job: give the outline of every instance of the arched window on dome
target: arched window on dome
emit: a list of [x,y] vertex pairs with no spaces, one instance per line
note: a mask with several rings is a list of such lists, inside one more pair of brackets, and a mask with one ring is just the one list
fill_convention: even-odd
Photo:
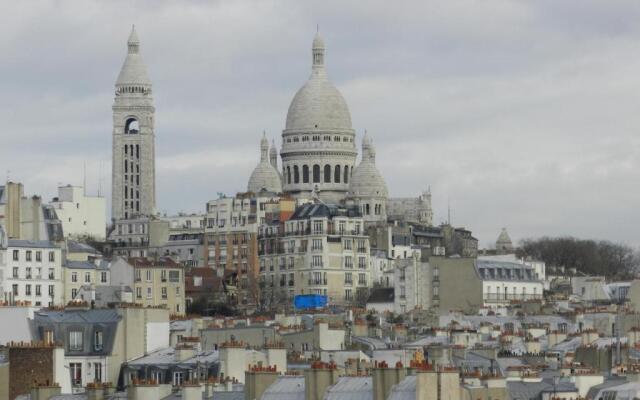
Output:
[[139,132],[139,123],[137,119],[133,117],[131,117],[126,120],[124,133],[127,134],[138,134]]
[[349,181],[349,166],[345,165],[344,170],[344,182],[346,185]]
[[324,167],[324,182],[326,183],[330,183],[331,181],[331,166],[327,164]]
[[335,183],[340,183],[341,178],[341,174],[340,165],[336,165],[335,167],[334,180]]
[[287,182],[289,184],[291,184],[291,170],[290,166],[287,166],[286,170]]
[[316,164],[316,165],[313,166],[313,183],[320,183],[320,166]]
[[308,165],[303,165],[302,172],[303,178],[302,182],[305,183],[309,183],[309,169]]
[[298,184],[300,180],[299,173],[299,168],[296,164],[294,167],[294,183]]

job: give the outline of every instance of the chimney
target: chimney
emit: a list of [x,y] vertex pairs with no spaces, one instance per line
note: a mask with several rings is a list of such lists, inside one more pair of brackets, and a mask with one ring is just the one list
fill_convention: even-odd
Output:
[[389,395],[393,386],[397,384],[405,378],[407,374],[407,372],[401,362],[398,362],[394,368],[389,368],[386,362],[383,361],[379,363],[377,361],[371,373],[373,385],[373,400],[385,400]]
[[61,388],[57,383],[51,384],[47,383],[47,384],[38,385],[34,385],[31,390],[31,400],[49,400],[50,397],[61,394]]
[[184,383],[181,387],[181,394],[182,400],[202,400],[203,389],[199,383]]
[[103,400],[104,398],[104,389],[101,383],[89,383],[86,387],[85,392],[87,396],[87,400]]
[[275,366],[269,367],[256,366],[250,366],[248,371],[245,371],[245,381],[244,386],[245,396],[245,400],[252,400],[259,399],[267,388],[277,380],[279,375]]
[[325,363],[317,360],[316,362],[312,363],[310,369],[304,371],[305,379],[305,400],[322,400],[328,387],[334,384],[338,378],[338,371],[335,363]]
[[416,398],[426,400],[446,399],[449,400],[461,400],[460,377],[458,370],[453,367],[441,367],[436,369],[419,371],[416,375]]
[[182,362],[193,357],[194,357],[195,353],[193,346],[185,344],[178,344],[175,348],[175,360],[178,362]]

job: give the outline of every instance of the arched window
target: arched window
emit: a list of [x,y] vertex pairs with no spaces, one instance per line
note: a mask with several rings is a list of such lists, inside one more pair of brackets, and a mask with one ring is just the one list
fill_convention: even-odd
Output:
[[320,166],[316,164],[316,165],[313,166],[313,183],[320,183]]
[[331,166],[327,164],[327,165],[324,166],[324,182],[326,183],[330,183],[331,181]]
[[341,177],[341,173],[340,166],[338,165],[335,166],[334,181],[336,183],[340,183]]
[[303,169],[303,183],[309,183],[309,169],[308,165],[304,165],[302,169]]
[[131,117],[126,120],[124,133],[127,134],[138,134],[139,132],[139,124],[137,119],[133,117]]
[[370,214],[370,205],[367,203],[365,206],[365,214],[368,215]]
[[299,169],[297,165],[295,165],[294,168],[294,183],[298,184],[300,180],[299,177]]
[[290,166],[287,166],[286,170],[287,182],[289,184],[291,184],[291,170]]
[[344,170],[344,180],[343,180],[345,184],[349,182],[349,166],[345,165]]

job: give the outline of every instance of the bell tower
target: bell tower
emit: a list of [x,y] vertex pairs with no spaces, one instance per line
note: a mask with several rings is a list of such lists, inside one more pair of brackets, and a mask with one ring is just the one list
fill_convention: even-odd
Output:
[[120,220],[153,215],[155,211],[155,186],[154,109],[152,94],[152,85],[140,53],[140,43],[134,26],[127,42],[128,52],[115,85],[115,97],[113,107],[112,190],[112,220]]

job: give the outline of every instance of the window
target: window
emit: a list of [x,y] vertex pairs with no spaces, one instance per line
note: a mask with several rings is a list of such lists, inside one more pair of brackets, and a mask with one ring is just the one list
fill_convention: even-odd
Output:
[[322,267],[322,256],[318,256],[314,255],[312,259],[312,267]]
[[26,296],[30,296],[31,294],[31,286],[32,285],[28,284],[25,287],[25,294]]
[[42,252],[40,251],[36,251],[36,262],[42,262]]
[[176,286],[175,290],[176,292],[176,296],[180,296],[180,286]]
[[312,250],[322,250],[322,239],[313,239],[312,244]]
[[72,272],[71,276],[71,280],[72,282],[76,282],[78,281],[77,272]]
[[13,267],[12,277],[15,278],[19,278],[19,268],[17,267]]
[[175,386],[179,386],[183,384],[184,378],[183,372],[181,372],[176,371],[173,375],[173,385]]
[[55,253],[52,251],[50,251],[49,254],[49,262],[55,262]]
[[140,287],[137,287],[136,290],[136,298],[142,298],[142,291]]
[[85,272],[84,282],[86,283],[90,283],[91,281],[91,276],[90,272]]
[[324,182],[326,183],[330,183],[331,181],[331,166],[327,164],[327,165],[324,166]]
[[69,350],[72,351],[79,351],[83,350],[83,332],[81,331],[71,331],[69,334]]
[[54,285],[49,285],[48,288],[48,293],[50,297],[54,297],[55,293]]
[[344,249],[347,250],[352,250],[352,241],[348,239],[347,239],[345,240],[344,241]]
[[31,250],[27,250],[25,255],[26,259],[26,261],[30,262],[31,260],[32,262],[32,252]]
[[344,279],[345,284],[347,284],[351,285],[352,283],[352,274],[351,272],[347,272],[346,274],[345,272],[345,281]]
[[353,296],[352,295],[352,289],[345,289],[345,300],[349,301],[352,300]]
[[26,267],[26,271],[25,278],[28,279],[32,279],[32,271],[31,267]]
[[299,168],[296,164],[294,167],[294,183],[298,184],[300,179],[299,172]]
[[161,289],[162,295],[162,299],[167,299],[167,289],[166,287],[162,287]]
[[17,284],[13,284],[12,287],[13,296],[17,296],[19,295],[18,292],[18,286]]
[[323,222],[321,221],[314,221],[313,224],[313,234],[319,234],[323,233]]
[[352,269],[353,267],[353,260],[352,256],[345,256],[345,262],[344,267],[347,269]]
[[94,334],[94,347],[95,351],[102,351],[103,347],[103,332],[101,331],[95,331]]
[[101,274],[101,283],[107,283],[107,273],[106,271],[102,271]]
[[167,272],[166,270],[162,270],[161,273],[161,280],[162,282],[166,282],[167,278]]
[[147,270],[146,273],[146,280],[147,282],[151,282],[152,280],[152,272],[151,270]]
[[135,272],[135,281],[141,281],[141,270],[137,269]]
[[13,250],[13,261],[19,261],[19,251],[17,250]]
[[54,332],[51,330],[45,330],[43,334],[44,341],[46,344],[50,344],[54,343]]
[[343,181],[345,184],[349,183],[349,166],[345,165],[344,168],[344,177]]
[[71,291],[71,298],[74,299],[75,299],[75,298],[77,294],[77,289],[75,288],[74,287]]
[[98,383],[102,382],[102,364],[98,362],[94,363],[94,382],[98,382]]
[[362,269],[366,269],[366,258],[364,257],[359,257],[358,260],[358,268]]
[[147,299],[151,299],[152,297],[152,288],[148,287],[147,290]]
[[55,272],[53,268],[50,268],[48,271],[48,276],[50,280],[56,279],[55,278]]
[[318,165],[314,165],[313,168],[313,183],[320,183],[320,166]]
[[341,179],[341,173],[340,166],[338,165],[335,166],[334,178],[334,182],[336,183],[340,183]]
[[303,183],[309,183],[309,169],[308,165],[304,165],[302,168],[302,179]]
[[36,285],[35,288],[35,295],[37,296],[41,296],[41,285]]
[[180,282],[180,271],[169,271],[169,281],[172,282],[176,282],[174,283]]
[[358,284],[361,285],[366,286],[367,284],[366,274],[362,273],[361,272],[358,276]]
[[71,373],[71,381],[72,385],[78,387],[78,386],[82,386],[82,363],[70,363],[69,365]]

